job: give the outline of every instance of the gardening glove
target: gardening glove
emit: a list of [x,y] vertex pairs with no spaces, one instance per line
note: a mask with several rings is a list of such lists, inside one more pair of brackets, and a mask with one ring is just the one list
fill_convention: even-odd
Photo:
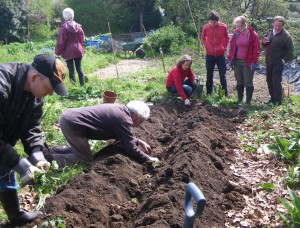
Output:
[[34,184],[34,173],[38,173],[42,172],[41,170],[34,166],[25,158],[21,159],[20,159],[17,165],[12,168],[12,170],[13,170],[19,174],[21,183],[21,186],[30,185]]
[[226,64],[226,70],[230,70],[231,66],[231,61],[228,60]]
[[255,71],[258,65],[259,64],[253,63],[251,63],[250,67],[251,71]]
[[185,105],[191,105],[191,103],[189,99],[185,99],[184,102]]
[[45,158],[43,152],[43,148],[41,147],[35,147],[32,153],[29,157],[28,160],[35,166],[42,169],[47,170],[49,169],[51,165]]

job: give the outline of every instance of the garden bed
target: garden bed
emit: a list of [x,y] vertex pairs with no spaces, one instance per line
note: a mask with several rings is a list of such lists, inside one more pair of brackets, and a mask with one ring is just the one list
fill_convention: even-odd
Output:
[[181,102],[174,100],[155,106],[151,106],[151,118],[144,123],[140,129],[136,129],[136,135],[150,144],[153,149],[153,155],[159,157],[162,162],[161,167],[154,167],[150,165],[143,165],[132,159],[122,154],[122,149],[117,145],[113,144],[105,148],[97,154],[96,159],[87,172],[76,177],[60,190],[52,197],[47,199],[43,209],[44,215],[25,227],[33,227],[35,223],[39,226],[46,221],[53,221],[60,216],[64,216],[64,221],[67,227],[182,227],[184,216],[183,206],[186,183],[193,182],[202,190],[207,201],[203,216],[196,220],[194,227],[222,227],[226,224],[225,210],[244,208],[245,201],[242,195],[251,192],[247,187],[241,187],[234,184],[235,179],[230,170],[228,164],[234,160],[232,150],[240,145],[236,140],[236,125],[244,119],[237,110],[230,111],[214,107],[209,104],[195,104],[187,109]]

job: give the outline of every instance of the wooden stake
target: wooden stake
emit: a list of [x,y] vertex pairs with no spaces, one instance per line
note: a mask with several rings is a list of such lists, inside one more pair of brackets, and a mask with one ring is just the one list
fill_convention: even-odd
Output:
[[160,53],[162,57],[162,62],[165,75],[166,73],[164,61],[163,51],[161,47],[160,48],[159,47]]
[[115,69],[116,67],[117,78],[119,78],[118,69],[117,67],[115,53],[114,44],[111,31],[110,27],[110,23],[108,21],[108,25],[110,37],[112,48],[113,55],[114,59]]

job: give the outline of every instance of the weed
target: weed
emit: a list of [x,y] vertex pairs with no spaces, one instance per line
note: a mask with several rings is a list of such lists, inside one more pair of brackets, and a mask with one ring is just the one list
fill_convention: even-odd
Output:
[[281,198],[279,199],[280,201],[284,206],[287,209],[288,215],[284,215],[284,214],[280,212],[279,214],[284,224],[288,225],[291,227],[300,227],[300,199],[298,195],[288,187],[289,194],[291,199],[291,201],[285,200],[287,199]]
[[290,170],[283,178],[283,183],[290,188],[294,188],[299,186],[300,182],[300,177],[299,166],[292,166]]

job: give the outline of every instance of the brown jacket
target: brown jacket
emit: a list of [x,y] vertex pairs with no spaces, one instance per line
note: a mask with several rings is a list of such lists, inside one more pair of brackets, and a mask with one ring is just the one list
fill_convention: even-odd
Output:
[[134,157],[142,162],[145,162],[149,160],[149,156],[138,148],[137,145],[138,139],[135,138],[132,132],[133,123],[128,109],[126,106],[119,104],[102,104],[98,105],[86,107],[66,109],[63,114],[68,117],[69,122],[73,125],[69,127],[80,131],[82,135],[89,139],[98,140],[102,140],[115,139],[120,140],[125,149],[126,153]]
[[274,36],[273,35],[273,29],[271,29],[263,36],[265,37],[269,37],[270,42],[266,44],[261,43],[265,48],[265,63],[268,65],[272,65],[282,61],[283,59],[286,63],[287,62],[291,60],[294,49],[292,38],[290,34],[287,30],[284,29],[279,33]]

